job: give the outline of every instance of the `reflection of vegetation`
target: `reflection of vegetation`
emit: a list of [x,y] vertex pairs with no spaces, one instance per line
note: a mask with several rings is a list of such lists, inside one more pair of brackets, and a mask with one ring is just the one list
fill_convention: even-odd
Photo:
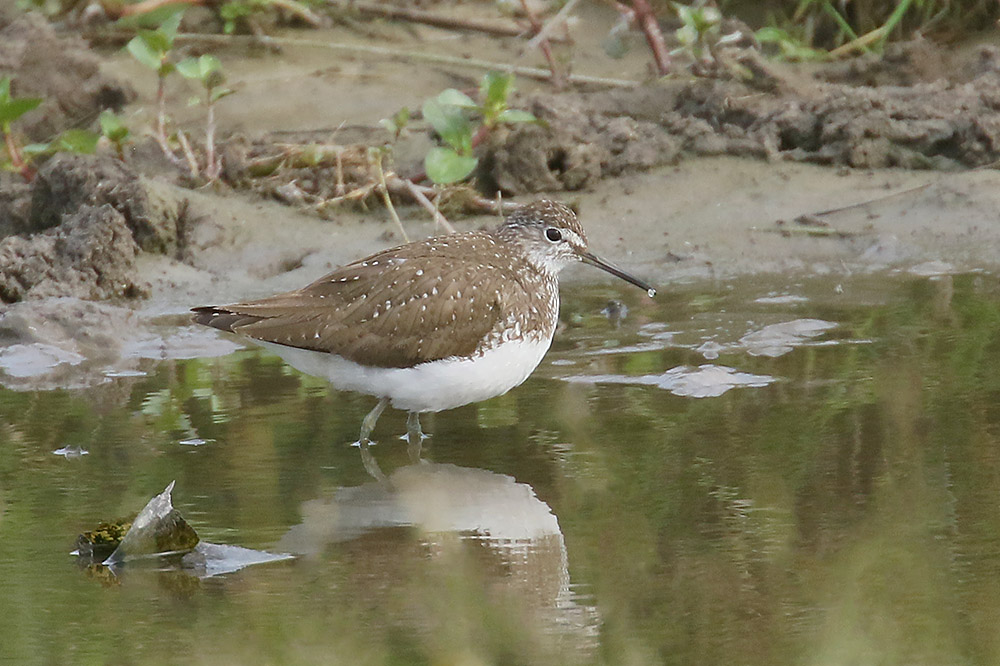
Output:
[[[597,596],[622,611],[608,627],[608,654],[643,646],[672,663],[789,663],[820,652],[831,663],[875,660],[882,663],[961,662],[967,643],[986,629],[960,621],[965,611],[984,620],[989,611],[961,607],[956,596],[976,589],[976,602],[996,610],[1000,589],[990,581],[990,593],[980,592],[988,571],[956,570],[954,562],[978,558],[985,544],[996,547],[1000,523],[982,500],[962,501],[974,487],[955,478],[969,458],[960,451],[996,428],[997,415],[975,407],[1000,388],[997,321],[1000,306],[974,276],[919,283],[905,303],[863,312],[818,314],[847,324],[850,337],[874,339],[873,345],[839,347],[838,351],[803,350],[766,364],[771,373],[792,379],[790,385],[702,402],[648,398],[662,404],[654,432],[632,434],[616,456],[602,456],[612,486],[595,498],[577,498],[567,513],[589,512],[577,520],[588,528],[588,574],[597,579]],[[593,413],[621,415],[595,420],[593,440],[612,441],[639,402],[610,390],[600,392]],[[636,636],[655,636],[654,627],[667,628],[652,641],[636,641]],[[878,641],[867,636],[872,626],[879,626]]]
[[[1000,302],[993,277],[962,276],[897,285],[887,304],[861,308],[830,299],[799,313],[841,323],[829,337],[873,343],[801,348],[776,360],[726,352],[717,362],[784,379],[767,389],[737,390],[715,399],[692,400],[642,386],[587,386],[537,378],[496,402],[445,413],[432,420],[426,454],[436,461],[489,468],[529,484],[554,510],[566,539],[572,583],[599,608],[603,621],[596,661],[652,663],[995,663],[999,656],[991,639],[1000,596],[993,564],[1000,541],[1000,459],[995,452],[1000,425]],[[370,400],[349,394],[329,394],[322,382],[300,375],[266,354],[243,352],[217,360],[163,363],[149,377],[125,379],[84,392],[0,393],[0,561],[6,585],[0,608],[5,653],[29,661],[66,662],[82,648],[108,658],[140,617],[151,637],[132,657],[145,663],[167,662],[178,644],[231,659],[268,653],[307,662],[335,651],[345,661],[445,662],[469,654],[491,663],[548,663],[562,653],[533,623],[522,598],[499,583],[512,574],[470,547],[428,546],[417,533],[387,530],[336,546],[294,567],[275,567],[217,582],[211,595],[188,590],[189,601],[173,603],[175,592],[137,576],[126,580],[112,600],[73,570],[66,555],[75,534],[99,516],[122,515],[174,478],[186,488],[184,512],[204,537],[268,548],[300,517],[302,502],[369,481],[350,442]],[[674,348],[637,355],[572,355],[573,360],[610,372],[640,374],[703,361],[691,350]],[[630,344],[635,319],[620,328],[573,326],[560,336],[560,350],[599,349],[607,337]],[[634,317],[678,323],[709,316],[695,299],[680,291],[658,313],[631,303]],[[405,446],[387,435],[374,452],[386,472],[406,462]],[[49,453],[64,444],[83,444],[92,455],[70,462]],[[596,309],[608,298],[603,292],[581,306],[570,301],[567,312]],[[734,312],[746,303],[725,293],[714,310]],[[177,443],[192,434],[215,442],[194,449]],[[387,433],[406,429],[401,415],[386,414]]]

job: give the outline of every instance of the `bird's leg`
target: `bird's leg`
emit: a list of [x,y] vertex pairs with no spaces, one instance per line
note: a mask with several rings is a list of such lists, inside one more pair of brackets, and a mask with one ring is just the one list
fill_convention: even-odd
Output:
[[389,398],[382,397],[375,406],[363,419],[359,440],[359,445],[365,446],[371,441],[370,436],[374,429],[381,414],[389,403]]
[[423,434],[419,421],[419,412],[413,411],[408,413],[407,422],[407,433],[406,438],[408,445],[407,450],[411,463],[415,464],[420,462],[420,455],[422,447],[422,442],[427,436]]
[[359,446],[363,465],[366,471],[377,481],[384,486],[389,487],[389,481],[380,468],[377,462],[371,452],[368,442],[361,442]]

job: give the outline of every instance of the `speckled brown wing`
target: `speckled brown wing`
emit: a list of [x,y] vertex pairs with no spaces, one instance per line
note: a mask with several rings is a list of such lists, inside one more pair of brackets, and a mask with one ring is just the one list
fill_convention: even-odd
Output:
[[[509,262],[502,261],[494,240],[488,233],[474,232],[407,245],[380,253],[341,268],[299,290],[241,304],[196,308],[196,321],[258,340],[311,350],[334,353],[360,364],[378,367],[405,367],[454,355],[468,355],[507,318],[510,288],[499,289],[510,282]],[[490,256],[496,261],[473,261],[469,256]]]

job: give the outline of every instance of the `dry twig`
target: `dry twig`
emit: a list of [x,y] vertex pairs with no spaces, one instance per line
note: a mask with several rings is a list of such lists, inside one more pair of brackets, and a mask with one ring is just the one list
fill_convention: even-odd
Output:
[[331,0],[331,3],[346,10],[353,10],[365,15],[376,16],[392,20],[402,20],[449,29],[467,30],[502,36],[519,36],[524,34],[525,30],[520,26],[509,22],[487,21],[446,15],[429,11],[368,2],[353,2],[345,3]]
[[411,180],[397,177],[398,181],[403,184],[407,191],[414,200],[430,212],[436,224],[439,225],[449,233],[455,233],[456,230],[438,209],[423,192],[421,187],[417,185]]
[[[285,47],[299,47],[320,48],[354,54],[365,54],[376,57],[472,68],[480,70],[508,72],[521,77],[545,81],[550,79],[552,73],[546,69],[520,66],[474,58],[470,58],[353,43],[344,43],[305,38],[285,37],[273,37],[270,42]],[[197,43],[233,45],[237,43],[256,41],[253,37],[241,35],[220,35],[181,33],[174,38],[176,43]],[[640,84],[636,81],[605,77],[570,74],[567,78],[567,83],[614,88],[633,88]],[[117,31],[85,32],[84,37],[94,42],[126,43],[134,33]]]
[[[554,58],[549,40],[545,36],[540,39],[530,40],[536,44],[541,51],[549,66],[551,73],[550,81],[557,90],[562,89],[565,85],[565,81],[558,67]],[[525,14],[530,22],[533,30],[536,35],[542,35],[544,27],[529,5],[528,0],[521,0],[521,5]]]

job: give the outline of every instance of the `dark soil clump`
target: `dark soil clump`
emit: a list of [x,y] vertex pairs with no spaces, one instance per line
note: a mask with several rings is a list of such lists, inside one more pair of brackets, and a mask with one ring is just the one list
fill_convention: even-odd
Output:
[[60,224],[64,216],[72,213],[84,205],[97,206],[108,204],[122,214],[140,248],[145,251],[174,255],[177,249],[179,212],[176,202],[162,199],[149,185],[121,161],[111,158],[72,154],[62,154],[48,161],[37,175],[32,193],[31,220],[34,230],[42,230]]
[[138,283],[135,273],[135,260],[139,250],[123,215],[108,204],[99,207],[84,205],[58,227],[33,236],[12,236],[0,241],[0,300],[9,303],[31,298],[70,296],[88,299],[99,299],[148,295],[148,288]]
[[990,47],[976,55],[974,67],[960,69],[954,80],[943,78],[904,85],[867,86],[785,75],[752,52],[742,54],[738,70],[753,77],[727,77],[664,82],[635,90],[536,96],[530,109],[547,125],[518,126],[497,137],[488,147],[483,166],[488,179],[508,193],[584,188],[600,177],[675,162],[681,152],[697,155],[733,155],[773,160],[778,159],[865,168],[895,167],[944,170],[984,166],[1000,158],[1000,58]]
[[73,296],[90,299],[133,298],[148,295],[149,289],[139,281],[135,266],[137,254],[142,251],[178,256],[182,206],[152,182],[138,176],[118,160],[108,157],[65,154],[48,161],[30,186],[9,187],[0,198],[0,213],[8,209],[12,214],[0,244],[0,301],[9,303],[27,299],[54,296]]

